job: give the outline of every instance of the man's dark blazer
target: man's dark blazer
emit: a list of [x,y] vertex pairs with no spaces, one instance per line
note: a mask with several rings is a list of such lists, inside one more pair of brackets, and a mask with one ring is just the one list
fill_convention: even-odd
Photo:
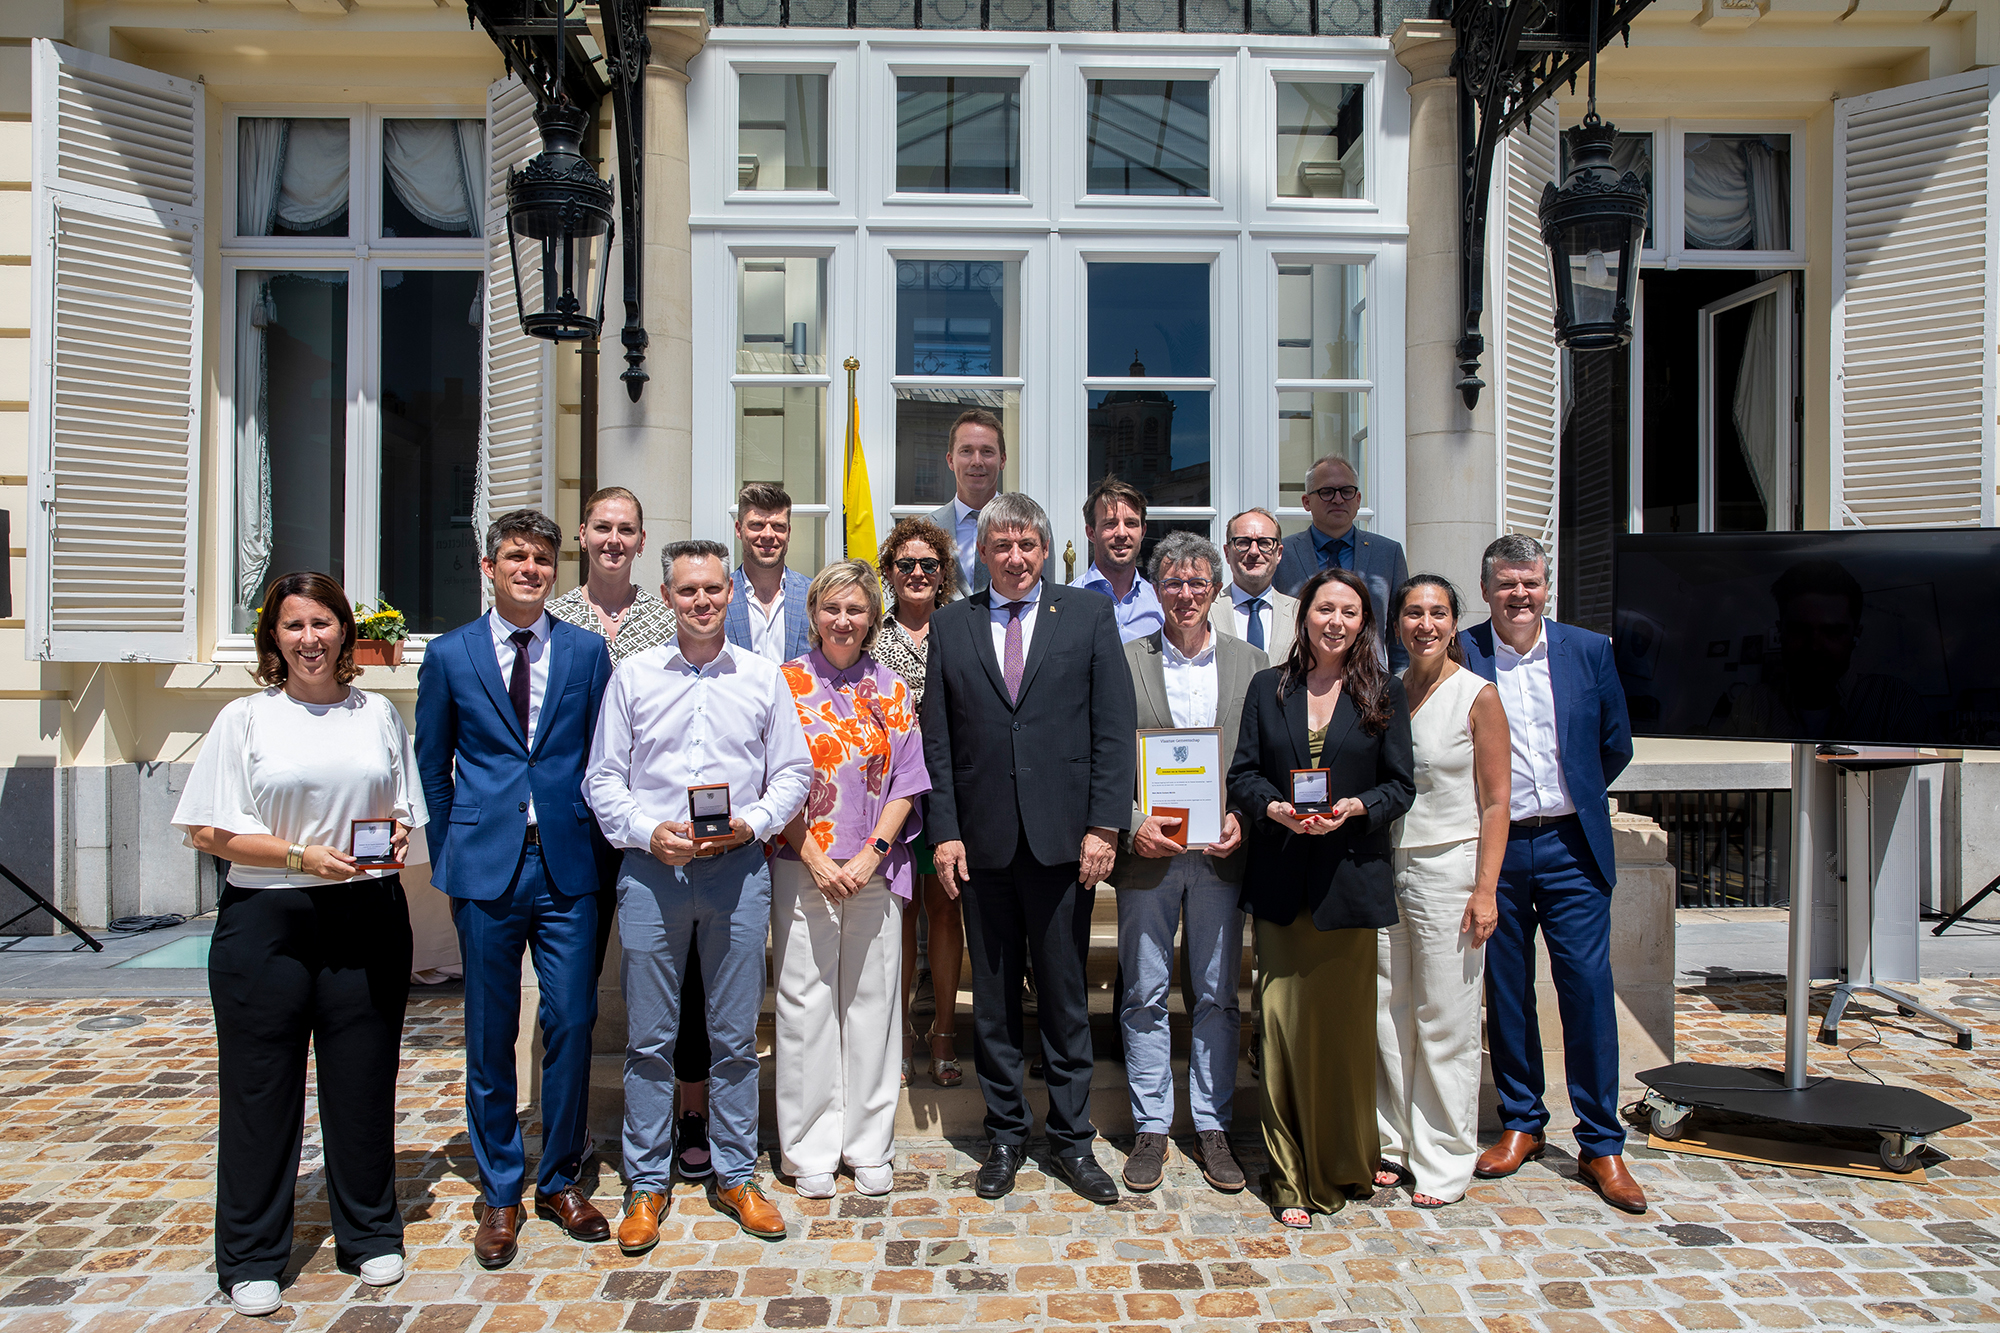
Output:
[[532,750],[526,745],[495,651],[487,614],[429,641],[419,673],[415,745],[431,829],[432,884],[450,897],[479,900],[496,899],[509,890],[521,860],[532,793],[544,863],[555,890],[569,898],[599,891],[614,859],[581,792],[586,762],[612,663],[603,637],[551,617],[547,681]]
[[932,783],[926,811],[926,832],[933,844],[962,839],[973,869],[999,869],[1013,863],[1023,827],[1035,859],[1046,867],[1076,862],[1088,827],[1124,829],[1129,821],[1136,774],[1135,698],[1111,601],[1099,592],[1056,584],[1046,573],[1016,703],[1009,703],[990,625],[994,595],[989,587],[938,610],[932,617],[922,718],[925,755]]
[[[1390,600],[1408,577],[1406,557],[1402,546],[1392,538],[1363,531],[1357,525],[1348,533],[1353,543],[1352,570],[1369,587],[1378,633],[1386,650],[1391,671],[1399,671],[1407,665],[1407,653],[1389,620]],[[1296,597],[1305,583],[1319,570],[1318,554],[1313,544],[1312,527],[1285,537],[1272,585],[1287,596]]]
[[[1607,796],[1608,786],[1633,759],[1633,745],[1625,696],[1615,666],[1612,642],[1606,637],[1584,629],[1544,619],[1544,633],[1548,634],[1550,675],[1562,760],[1562,775],[1588,841],[1602,887],[1608,892],[1616,883],[1616,866]],[[1491,682],[1496,679],[1494,630],[1490,620],[1462,631],[1459,637],[1467,667]]]
[[[1277,688],[1282,668],[1270,668],[1251,680],[1229,777],[1230,797],[1248,813],[1248,856],[1240,902],[1255,917],[1285,926],[1305,910],[1320,930],[1388,927],[1399,920],[1394,898],[1392,826],[1414,804],[1414,763],[1409,708],[1400,680],[1388,679],[1392,716],[1381,736],[1368,735],[1345,688],[1330,719],[1320,764],[1311,763],[1306,690],[1301,683],[1279,700]],[[1325,835],[1298,835],[1270,818],[1264,811],[1272,801],[1290,801],[1290,771],[1314,767],[1329,769],[1332,799],[1357,797],[1367,812]]]

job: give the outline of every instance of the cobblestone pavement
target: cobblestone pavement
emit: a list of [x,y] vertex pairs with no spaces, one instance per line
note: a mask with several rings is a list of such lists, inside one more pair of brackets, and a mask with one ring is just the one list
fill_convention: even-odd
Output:
[[[1435,1213],[1386,1191],[1305,1233],[1286,1233],[1252,1195],[1218,1196],[1179,1158],[1164,1189],[1100,1210],[1031,1171],[1008,1200],[982,1202],[969,1189],[978,1144],[905,1144],[893,1197],[804,1201],[777,1187],[794,1238],[774,1245],[746,1239],[690,1185],[677,1188],[660,1247],[636,1261],[531,1222],[512,1268],[484,1274],[469,1257],[475,1190],[462,1120],[456,1000],[417,1001],[408,1026],[399,1148],[411,1276],[379,1293],[334,1270],[316,1142],[310,1134],[294,1278],[276,1323],[337,1333],[596,1333],[611,1330],[959,1326],[1278,1331],[1405,1330],[1409,1333],[1669,1333],[1678,1329],[2000,1327],[2000,1106],[2000,982],[1957,980],[1915,988],[1977,1028],[1979,1048],[1965,1055],[1885,1012],[1843,1024],[1844,1045],[1883,1078],[1923,1087],[1971,1111],[1924,1185],[1858,1180],[1632,1150],[1634,1171],[1656,1203],[1644,1218],[1615,1213],[1575,1183],[1566,1151]],[[206,1004],[187,1000],[9,1002],[0,1018],[0,1333],[253,1333],[256,1326],[216,1304],[209,1235],[214,1066]],[[1775,984],[1734,984],[1683,989],[1678,1000],[1680,1056],[1755,1064],[1782,1060],[1780,997]],[[612,1212],[620,1185],[609,1166],[594,1181],[598,1204]],[[81,1021],[117,1014],[145,1020],[122,1031],[84,1031]],[[1862,1076],[1818,1046],[1818,1072]],[[1260,1171],[1253,1133],[1244,1139],[1245,1166]]]

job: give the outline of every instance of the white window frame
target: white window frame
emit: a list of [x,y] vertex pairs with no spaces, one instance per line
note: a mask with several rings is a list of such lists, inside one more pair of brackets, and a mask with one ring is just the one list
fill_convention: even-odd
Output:
[[[1075,218],[1106,222],[1106,215],[1133,211],[1188,212],[1205,215],[1233,212],[1238,206],[1238,176],[1218,160],[1218,146],[1233,141],[1242,124],[1236,80],[1238,62],[1233,57],[1163,59],[1160,51],[1148,51],[1125,56],[1094,50],[1087,53],[1065,52],[1057,70],[1057,93],[1080,132],[1059,137],[1057,152],[1062,182],[1059,195]],[[1100,79],[1203,81],[1209,83],[1209,168],[1211,193],[1206,196],[1091,194],[1088,190],[1088,130],[1089,82]],[[1122,216],[1113,225],[1129,225]]]
[[[930,210],[958,217],[970,210],[1037,211],[1048,197],[1049,162],[1045,142],[1050,132],[1047,104],[1050,78],[1047,62],[1015,58],[1003,49],[988,56],[961,50],[915,50],[900,52],[879,66],[871,100],[880,113],[869,120],[876,132],[860,139],[861,170],[876,183],[868,192],[886,215]],[[1018,78],[1020,84],[1017,141],[1020,157],[1017,174],[1021,189],[1012,194],[900,192],[897,188],[897,80],[906,77]]]
[[[731,210],[762,209],[792,215],[796,209],[836,209],[855,195],[854,153],[842,150],[841,129],[855,115],[853,59],[790,61],[732,58],[726,66],[727,89],[721,100],[724,113],[720,118],[730,146],[717,189]],[[829,181],[827,190],[744,190],[737,183],[737,168],[740,152],[740,77],[747,74],[780,75],[820,75],[828,80],[825,154]],[[692,143],[694,127],[689,125]]]
[[[1255,158],[1260,164],[1263,207],[1279,214],[1306,215],[1321,213],[1357,215],[1354,220],[1380,214],[1384,205],[1377,187],[1384,136],[1381,125],[1384,109],[1383,80],[1378,69],[1360,65],[1348,73],[1337,62],[1302,66],[1292,62],[1269,62],[1256,91],[1260,96],[1259,114],[1253,123],[1258,127],[1261,151]],[[1367,191],[1363,196],[1348,198],[1289,197],[1277,194],[1278,84],[1283,83],[1363,84],[1363,171]]]
[[[1641,251],[1641,265],[1669,268],[1802,268],[1808,263],[1807,233],[1808,121],[1780,119],[1716,119],[1666,118],[1619,121],[1619,132],[1653,134],[1654,245]],[[1690,249],[1685,242],[1685,144],[1688,134],[1738,135],[1785,134],[1791,138],[1790,200],[1791,248],[1782,251]]]

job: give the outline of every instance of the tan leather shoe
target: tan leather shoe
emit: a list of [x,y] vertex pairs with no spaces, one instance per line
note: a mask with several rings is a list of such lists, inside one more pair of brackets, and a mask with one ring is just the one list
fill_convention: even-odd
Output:
[[587,1242],[601,1242],[609,1238],[610,1228],[604,1216],[574,1184],[552,1194],[535,1193],[536,1216],[555,1222],[574,1239]]
[[1612,1206],[1631,1213],[1644,1213],[1648,1206],[1643,1190],[1628,1172],[1621,1155],[1594,1157],[1580,1157],[1578,1161],[1578,1176]]
[[714,1196],[717,1206],[724,1212],[734,1217],[745,1232],[762,1239],[781,1240],[786,1237],[786,1227],[781,1215],[753,1180],[734,1187],[717,1187]]
[[512,1261],[518,1253],[518,1233],[522,1209],[517,1205],[502,1207],[488,1206],[481,1220],[473,1242],[475,1257],[482,1266],[490,1269],[503,1267]]
[[1515,1174],[1526,1161],[1540,1158],[1546,1150],[1546,1140],[1542,1134],[1529,1134],[1518,1131],[1504,1131],[1497,1143],[1482,1153],[1475,1166],[1474,1175],[1486,1179],[1501,1178]]
[[629,1255],[643,1254],[654,1247],[660,1239],[659,1219],[667,1207],[667,1197],[663,1194],[651,1191],[641,1190],[632,1193],[627,1203],[625,1215],[618,1229],[617,1238],[620,1249]]

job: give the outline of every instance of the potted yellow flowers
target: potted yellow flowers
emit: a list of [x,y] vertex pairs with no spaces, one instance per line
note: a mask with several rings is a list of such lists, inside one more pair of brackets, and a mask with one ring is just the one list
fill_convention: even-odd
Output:
[[404,642],[409,634],[404,614],[384,601],[379,601],[371,611],[365,604],[357,608],[357,625],[358,635],[354,648],[354,661],[357,666],[396,666],[401,662]]

